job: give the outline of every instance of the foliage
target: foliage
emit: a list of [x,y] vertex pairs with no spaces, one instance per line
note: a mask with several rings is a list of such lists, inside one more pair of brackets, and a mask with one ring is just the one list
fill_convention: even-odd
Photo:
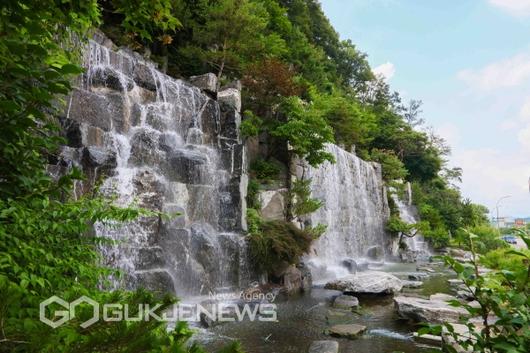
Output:
[[[447,335],[453,339],[462,349],[477,352],[504,352],[508,353],[527,352],[530,345],[530,258],[528,253],[510,249],[508,253],[519,258],[521,266],[512,270],[495,270],[482,275],[479,270],[479,264],[484,257],[478,255],[475,246],[475,240],[479,237],[469,231],[467,240],[473,256],[471,263],[460,263],[448,256],[443,257],[444,261],[455,271],[459,279],[463,280],[465,285],[479,305],[474,306],[454,300],[451,304],[465,309],[471,317],[480,317],[480,322],[469,320],[462,321],[470,334],[463,334],[456,330],[452,324],[446,322],[443,327]],[[437,334],[441,333],[443,326],[433,326],[420,329],[420,335],[429,332]],[[530,248],[530,234],[520,230],[518,234]],[[457,352],[457,348],[445,342],[443,349],[448,352]]]
[[461,234],[458,230],[462,227],[486,226],[488,222],[486,215],[487,209],[480,205],[473,204],[468,200],[463,200],[458,190],[449,186],[447,180],[440,177],[437,177],[429,181],[412,183],[412,192],[414,204],[417,205],[421,219],[429,223],[430,229],[424,235],[440,246],[447,246],[452,235],[457,242]]
[[382,170],[383,179],[388,182],[395,180],[404,180],[408,173],[408,172],[403,163],[396,155],[394,151],[388,150],[381,150],[376,148],[371,150],[371,158],[375,161],[381,164]]
[[429,227],[428,222],[423,222],[413,223],[409,224],[401,219],[399,215],[391,215],[390,219],[388,220],[386,226],[386,230],[390,233],[400,237],[398,243],[400,247],[406,246],[403,240],[405,236],[411,238],[422,232],[428,231]]
[[281,102],[284,97],[299,96],[302,90],[299,84],[296,82],[294,70],[282,61],[277,58],[266,58],[255,63],[252,63],[246,67],[242,82],[244,88],[243,95],[245,107],[246,106],[260,116],[270,119]]
[[349,150],[353,145],[361,148],[365,148],[370,144],[375,126],[375,117],[372,112],[362,106],[356,101],[337,93],[331,94],[323,94],[319,93],[314,89],[310,89],[310,95],[313,109],[320,113],[333,129],[334,133],[334,138],[337,143],[342,144]]
[[168,32],[173,32],[183,25],[175,16],[172,0],[166,0],[135,1],[127,0],[112,0],[111,2],[115,13],[122,15],[121,27],[125,30],[129,43],[135,43],[137,39],[147,42],[153,42],[153,35],[158,35],[158,39],[164,44],[170,44],[172,39]]
[[252,111],[246,110],[243,115],[243,118],[240,127],[241,136],[244,138],[249,137],[257,136],[263,123],[262,119],[255,115]]
[[310,230],[304,230],[297,228],[294,224],[284,221],[267,221],[261,220],[256,222],[254,215],[251,216],[252,232],[249,226],[249,241],[251,258],[260,271],[271,272],[285,264],[294,264],[298,263],[301,256],[308,251],[313,240],[315,233]]
[[325,151],[325,144],[333,142],[333,132],[319,111],[311,106],[309,106],[297,97],[290,97],[285,99],[282,105],[282,111],[287,117],[287,122],[277,127],[272,133],[274,136],[281,137],[288,141],[290,147],[292,152],[299,157],[306,160],[310,165],[315,166],[326,161],[334,162],[334,158],[329,152]]
[[[70,86],[69,78],[81,72],[80,68],[70,63],[73,56],[67,44],[68,33],[63,29],[66,25],[74,32],[85,33],[92,24],[97,21],[99,13],[96,1],[73,1],[65,4],[52,1],[32,1],[28,2],[6,1],[1,4],[0,22],[2,37],[0,44],[0,71],[2,75],[0,90],[0,116],[2,127],[0,134],[0,196],[4,198],[34,193],[50,187],[51,181],[44,171],[45,157],[40,151],[48,151],[52,154],[56,150],[59,140],[52,135],[56,129],[46,112],[54,110],[54,95],[68,93]],[[66,43],[64,48],[59,45],[58,40]]]
[[312,213],[319,209],[323,205],[323,201],[311,197],[311,188],[310,190],[311,179],[298,179],[292,183],[291,187],[288,192],[288,199],[290,200],[292,217],[298,217]]
[[[492,227],[487,223],[482,223],[482,224],[474,226],[468,228],[468,231],[472,233],[478,237],[474,241],[475,250],[480,254],[484,254],[492,250],[505,248],[509,246],[505,241],[501,239],[498,230]],[[466,231],[460,230],[456,233],[455,238],[458,240],[462,247],[467,249],[468,245],[464,240],[468,237]]]
[[247,208],[255,209],[257,210],[261,209],[261,203],[260,205],[259,195],[260,185],[254,178],[250,178],[248,182],[247,191],[246,202],[247,200]]
[[464,199],[462,202],[462,208],[461,212],[462,218],[462,223],[466,226],[478,226],[482,225],[489,224],[488,216],[488,210],[485,206],[481,205],[474,204],[468,199]]
[[260,232],[262,221],[258,210],[253,208],[247,208],[246,214],[247,218],[248,233],[251,234],[256,234]]
[[273,181],[278,179],[280,173],[280,169],[279,162],[275,161],[270,161],[260,158],[258,158],[252,162],[250,166],[250,172],[253,177],[257,178],[260,182],[265,183]]
[[257,58],[263,58],[266,52],[276,56],[285,50],[284,42],[274,34],[267,34],[265,30],[269,17],[267,11],[260,2],[245,0],[221,0],[209,4],[200,8],[200,19],[189,21],[192,31],[192,36],[190,44],[178,49],[181,56],[197,58],[217,71],[219,79],[226,72],[240,74],[244,64]]
[[[517,254],[514,254],[509,247],[504,246],[497,249],[493,249],[484,254],[480,259],[480,263],[485,267],[497,270],[517,271],[524,266],[523,258]],[[526,249],[522,249],[519,251],[530,257],[530,250]]]

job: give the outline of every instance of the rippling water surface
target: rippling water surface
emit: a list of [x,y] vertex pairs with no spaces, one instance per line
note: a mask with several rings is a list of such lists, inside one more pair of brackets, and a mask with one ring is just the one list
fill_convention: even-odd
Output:
[[[202,330],[198,336],[198,340],[212,353],[231,340],[238,339],[247,353],[274,353],[307,352],[312,340],[338,340],[341,353],[388,353],[393,352],[422,353],[431,352],[433,347],[415,342],[411,335],[417,328],[406,321],[399,319],[394,309],[392,296],[369,296],[359,297],[361,308],[357,314],[352,314],[347,321],[351,323],[361,324],[367,327],[366,334],[355,340],[333,338],[324,334],[324,330],[330,326],[326,318],[329,310],[333,310],[331,300],[341,292],[319,288],[313,288],[312,292],[287,299],[277,299],[275,303],[278,307],[278,322],[242,322],[226,323],[209,330]],[[439,292],[448,292],[447,277],[438,275],[432,277],[425,281],[424,288],[415,292],[418,295],[427,295]],[[397,265],[385,266],[384,270],[391,272],[411,272],[415,270],[415,265]]]

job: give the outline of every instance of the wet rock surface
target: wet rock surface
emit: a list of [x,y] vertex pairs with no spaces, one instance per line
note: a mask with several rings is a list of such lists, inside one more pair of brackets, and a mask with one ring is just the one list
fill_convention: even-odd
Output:
[[130,51],[117,49],[101,32],[97,32],[93,41],[88,42],[83,58],[86,73],[80,76],[69,98],[61,123],[68,145],[72,150],[68,161],[56,161],[62,165],[49,168],[56,175],[73,165],[81,166],[87,177],[77,192],[91,192],[97,183],[101,183],[101,193],[115,197],[118,204],[127,205],[134,202],[153,211],[174,214],[170,217],[154,215],[144,217],[119,227],[95,224],[96,235],[113,239],[118,244],[103,248],[107,264],[122,269],[127,279],[122,285],[126,287],[145,286],[152,289],[180,294],[205,294],[219,287],[239,287],[250,281],[251,274],[243,232],[245,228],[246,156],[239,134],[241,102],[239,90],[232,88],[224,90],[219,99],[214,99],[218,84],[215,75],[209,74],[191,79],[195,85],[169,77],[157,70],[156,66]]
[[457,322],[461,316],[466,315],[467,311],[461,308],[451,306],[446,302],[442,300],[434,300],[419,298],[402,296],[394,297],[395,304],[398,314],[402,317],[418,322],[434,323],[453,322]]
[[327,341],[316,341],[312,342],[310,347],[308,353],[338,353],[339,351],[339,346],[338,342],[326,340]]
[[339,290],[345,293],[374,294],[392,294],[400,291],[403,286],[402,281],[394,275],[385,272],[375,271],[364,271],[366,272],[361,272],[336,280],[329,282],[325,285],[325,289],[330,289]]

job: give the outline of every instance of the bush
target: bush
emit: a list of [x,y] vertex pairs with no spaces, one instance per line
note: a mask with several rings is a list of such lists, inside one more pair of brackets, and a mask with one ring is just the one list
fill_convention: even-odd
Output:
[[[481,264],[486,267],[497,270],[517,271],[523,267],[524,267],[524,259],[520,255],[514,254],[510,248],[501,248],[499,249],[495,249],[488,252],[483,256],[480,259]],[[530,250],[524,249],[520,252],[530,257]]]
[[[466,242],[473,255],[472,263],[461,263],[448,256],[443,256],[444,262],[453,269],[469,291],[478,305],[474,306],[455,300],[451,302],[452,305],[464,308],[467,312],[469,317],[476,317],[481,318],[479,322],[465,318],[461,320],[471,334],[464,334],[455,330],[452,324],[444,322],[443,327],[447,333],[462,349],[458,350],[446,340],[443,345],[444,352],[453,352],[464,351],[496,353],[527,353],[530,342],[530,253],[513,250],[509,250],[505,252],[515,258],[519,258],[520,265],[514,267],[512,271],[502,270],[495,270],[482,275],[479,270],[479,259],[484,262],[484,257],[478,255],[475,246],[475,242],[480,236],[466,231]],[[420,335],[426,333],[441,334],[443,325],[433,325],[420,330]],[[530,235],[520,230],[519,235],[530,248]]]
[[250,252],[253,262],[260,271],[264,271],[270,273],[285,264],[294,264],[298,263],[301,256],[308,251],[315,236],[311,229],[302,230],[298,228],[293,224],[289,222],[276,220],[272,221],[264,221],[260,219],[256,219],[256,215],[251,211],[249,225],[249,238]]
[[450,241],[450,236],[448,231],[445,228],[441,227],[440,228],[428,229],[423,232],[424,237],[429,240],[430,244],[436,249],[440,249],[448,246]]
[[280,172],[280,168],[277,162],[272,161],[268,161],[262,158],[258,158],[250,164],[250,171],[251,175],[258,179],[260,182],[267,183],[278,179]]
[[246,110],[243,115],[243,119],[240,126],[241,136],[245,138],[246,137],[250,137],[258,135],[263,124],[263,121],[257,116],[250,111]]
[[[499,232],[488,224],[484,224],[478,226],[470,227],[468,230],[477,236],[474,242],[475,248],[477,252],[481,254],[485,254],[490,251],[496,249],[509,247],[505,241],[500,238]],[[459,242],[463,244],[462,248],[463,247],[469,250],[467,244],[461,240],[466,238],[466,231],[460,229],[456,234],[456,238]]]
[[247,204],[247,208],[252,209],[260,210],[261,208],[261,204],[259,199],[259,195],[260,185],[255,179],[251,178],[250,177],[247,187],[247,194],[246,198]]

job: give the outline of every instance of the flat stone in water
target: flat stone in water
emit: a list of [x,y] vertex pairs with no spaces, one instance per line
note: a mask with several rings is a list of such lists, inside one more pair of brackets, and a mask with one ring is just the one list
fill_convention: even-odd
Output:
[[424,282],[420,281],[402,280],[403,286],[405,288],[409,288],[413,289],[422,287]]
[[402,281],[393,275],[385,272],[377,271],[367,271],[365,272],[361,272],[329,282],[325,286],[326,289],[331,289],[343,291],[345,293],[383,294],[392,294],[401,291],[402,287]]
[[328,334],[332,336],[338,337],[342,337],[352,339],[356,338],[366,331],[366,326],[355,324],[343,324],[339,325],[334,325],[328,330]]
[[338,342],[329,340],[323,340],[321,341],[313,341],[309,349],[308,353],[338,353],[339,347],[339,346]]
[[353,309],[358,307],[359,305],[359,301],[356,297],[348,295],[342,295],[337,297],[334,301],[333,306],[338,308]]

